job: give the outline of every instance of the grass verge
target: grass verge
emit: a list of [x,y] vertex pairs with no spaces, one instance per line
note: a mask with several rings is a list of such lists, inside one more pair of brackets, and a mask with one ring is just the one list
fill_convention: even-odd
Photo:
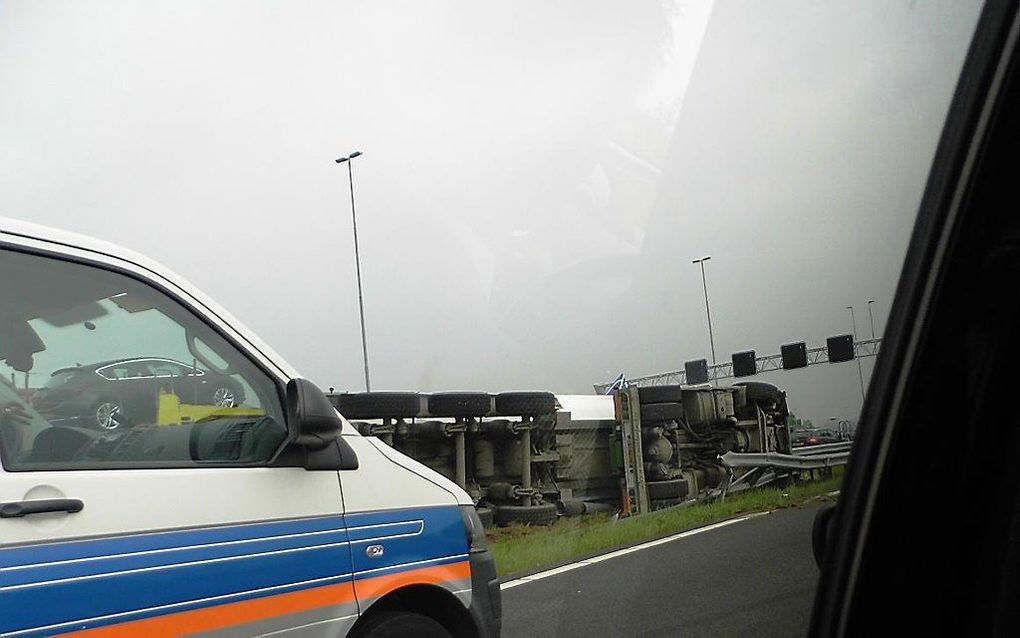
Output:
[[523,575],[714,523],[745,514],[799,506],[838,489],[842,478],[842,468],[835,468],[832,478],[804,481],[782,489],[766,487],[730,495],[725,500],[657,511],[648,514],[621,519],[604,514],[565,518],[548,527],[533,527],[518,525],[491,529],[488,542],[500,576],[505,579]]

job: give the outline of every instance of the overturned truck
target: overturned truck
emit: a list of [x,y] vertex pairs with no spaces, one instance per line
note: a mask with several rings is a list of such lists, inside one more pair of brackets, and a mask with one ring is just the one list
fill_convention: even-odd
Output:
[[537,392],[419,394],[398,392],[334,394],[330,397],[337,409],[364,435],[373,436],[455,481],[473,497],[484,522],[550,524],[559,516],[616,509],[626,515],[677,505],[742,479],[719,460],[727,452],[790,452],[785,393],[768,383],[748,382],[726,387],[651,386],[627,388],[611,396],[565,395]]

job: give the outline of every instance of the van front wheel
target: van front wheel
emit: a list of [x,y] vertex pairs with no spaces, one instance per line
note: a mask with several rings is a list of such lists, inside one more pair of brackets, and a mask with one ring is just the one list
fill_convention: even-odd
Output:
[[393,611],[380,613],[367,619],[365,623],[359,627],[354,636],[358,638],[399,638],[407,636],[414,636],[418,638],[452,638],[450,632],[438,622],[424,615],[408,612]]

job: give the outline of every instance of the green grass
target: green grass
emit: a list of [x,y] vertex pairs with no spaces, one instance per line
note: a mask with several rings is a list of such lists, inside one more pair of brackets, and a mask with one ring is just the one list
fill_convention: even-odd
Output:
[[495,559],[499,575],[504,578],[519,576],[620,548],[700,527],[745,514],[799,506],[840,488],[843,468],[836,468],[831,478],[800,482],[782,489],[767,487],[729,495],[725,500],[668,509],[622,519],[606,514],[599,514],[559,519],[556,524],[546,527],[533,527],[518,525],[492,529],[489,535],[489,545]]

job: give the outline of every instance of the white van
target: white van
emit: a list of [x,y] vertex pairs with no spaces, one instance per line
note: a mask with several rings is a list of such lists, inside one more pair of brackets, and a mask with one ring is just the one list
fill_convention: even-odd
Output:
[[91,636],[149,636],[182,634],[321,636],[498,636],[501,616],[499,585],[480,521],[467,494],[449,480],[370,437],[362,437],[336,413],[324,394],[212,301],[153,261],[103,242],[0,217],[0,636],[30,636],[81,633]]

